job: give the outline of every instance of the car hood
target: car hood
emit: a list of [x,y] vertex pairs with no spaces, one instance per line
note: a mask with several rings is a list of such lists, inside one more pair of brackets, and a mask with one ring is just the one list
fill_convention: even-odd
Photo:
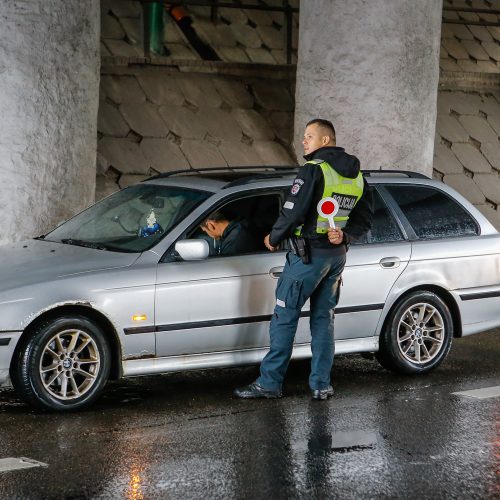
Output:
[[129,266],[135,262],[140,254],[112,252],[42,240],[30,240],[0,247],[0,292],[42,282],[47,282],[67,276]]

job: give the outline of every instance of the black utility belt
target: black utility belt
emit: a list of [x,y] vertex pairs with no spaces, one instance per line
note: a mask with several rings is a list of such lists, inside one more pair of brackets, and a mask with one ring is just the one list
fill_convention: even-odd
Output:
[[310,251],[308,243],[306,239],[302,237],[293,236],[289,238],[291,251],[297,256],[301,258],[304,264],[308,264],[310,261]]
[[328,239],[327,235],[322,235],[324,236],[315,237],[305,236],[301,236],[301,238],[305,240],[306,246],[307,244],[309,248],[330,248],[331,244]]

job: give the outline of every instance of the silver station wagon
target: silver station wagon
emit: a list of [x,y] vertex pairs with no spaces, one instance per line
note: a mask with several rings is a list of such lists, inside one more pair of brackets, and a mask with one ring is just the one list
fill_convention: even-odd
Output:
[[[268,349],[268,323],[274,310],[276,281],[283,269],[286,249],[270,254],[262,242],[275,221],[297,169],[271,168],[212,169],[164,174],[117,192],[72,218],[44,236],[0,248],[0,384],[11,384],[25,401],[39,407],[60,410],[78,409],[88,405],[101,393],[108,379],[177,371],[258,363]],[[402,373],[426,373],[439,365],[447,356],[453,339],[500,327],[500,235],[482,214],[450,187],[415,173],[366,171],[366,179],[374,192],[374,222],[371,231],[348,251],[340,301],[336,310],[335,341],[337,353],[373,352],[384,367]],[[238,255],[218,256],[213,242],[200,229],[200,222],[215,210],[222,210],[230,220],[244,221],[260,246]],[[296,337],[293,358],[310,358],[309,306],[305,304]]]

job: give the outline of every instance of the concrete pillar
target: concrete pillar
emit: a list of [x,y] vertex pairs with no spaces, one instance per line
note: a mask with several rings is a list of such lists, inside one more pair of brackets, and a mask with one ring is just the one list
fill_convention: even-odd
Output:
[[90,204],[94,198],[96,170],[96,146],[100,59],[99,48],[100,19],[99,0],[2,0],[0,10],[0,215],[1,221],[0,244],[39,235]]
[[435,130],[437,90],[439,74],[439,54],[442,8],[442,0],[308,0],[301,3],[296,97],[295,144],[297,155],[301,158],[300,142],[305,122],[315,117],[325,117],[333,122],[337,132],[337,144],[358,156],[364,169],[392,168],[414,170],[431,176]]

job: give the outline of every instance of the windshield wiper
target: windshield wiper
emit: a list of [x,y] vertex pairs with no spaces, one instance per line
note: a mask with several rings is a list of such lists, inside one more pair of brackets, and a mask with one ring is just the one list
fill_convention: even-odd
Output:
[[65,244],[85,247],[94,249],[112,251],[118,252],[127,253],[128,251],[119,246],[111,245],[99,242],[88,242],[83,240],[75,239],[67,238],[69,239],[61,239],[60,241]]
[[110,251],[114,251],[123,253],[127,253],[131,252],[121,247],[114,245],[110,245],[106,243],[96,243],[96,245],[99,245],[99,248],[102,249]]
[[105,246],[99,243],[89,242],[83,240],[67,238],[65,239],[60,239],[61,243],[72,245],[85,247],[89,248],[102,250],[106,250]]

